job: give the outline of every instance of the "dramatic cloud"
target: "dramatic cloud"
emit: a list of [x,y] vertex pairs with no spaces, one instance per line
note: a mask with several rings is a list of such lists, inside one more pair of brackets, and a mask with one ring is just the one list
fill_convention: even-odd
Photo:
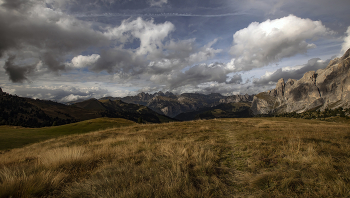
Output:
[[238,31],[233,35],[234,45],[231,49],[231,53],[235,56],[234,65],[236,71],[249,70],[256,68],[265,66],[279,61],[284,58],[293,56],[297,54],[306,53],[308,49],[314,48],[316,44],[307,43],[307,40],[312,39],[316,39],[317,37],[326,35],[332,33],[319,21],[313,21],[309,19],[304,19],[291,15],[278,19],[265,21],[261,23],[255,22],[251,23],[248,27]]
[[[259,68],[277,63],[282,66],[300,64],[313,57],[319,57],[324,60],[338,54],[343,40],[342,53],[349,47],[350,41],[349,1],[343,0],[336,3],[330,0],[288,1],[268,0],[264,1],[252,0],[247,1],[177,0],[14,0],[0,0],[0,85],[15,94],[23,96],[54,100],[63,102],[92,97],[101,97],[105,95],[120,96],[135,94],[140,90],[148,92],[164,91],[209,93],[218,92],[222,94],[243,93],[256,93],[269,87],[280,78],[299,78],[305,70],[315,70],[322,67],[318,59],[312,68],[310,63],[301,66],[281,69],[270,73],[255,81],[246,81],[262,75],[265,70]],[[96,85],[101,90],[92,90]],[[69,88],[59,87],[66,84]]]
[[113,48],[115,49],[102,50],[100,53],[100,57],[95,64],[91,67],[91,71],[98,72],[100,72],[104,70],[111,74],[117,73],[121,74],[130,75],[135,75],[143,70],[143,66],[144,64],[145,66],[146,62],[142,57],[136,55],[130,50],[128,50],[120,48]]
[[150,4],[152,7],[155,6],[161,7],[164,5],[162,4],[167,4],[168,2],[168,0],[150,0]]
[[104,34],[111,39],[121,43],[133,42],[136,38],[140,40],[140,47],[135,51],[139,55],[146,55],[149,53],[153,53],[160,50],[163,46],[162,41],[168,36],[170,32],[174,31],[175,28],[173,24],[169,22],[166,22],[162,24],[155,24],[153,20],[146,21],[139,17],[135,20],[131,21],[125,19],[119,27],[112,28],[108,28],[108,31]]
[[19,66],[14,63],[14,61],[16,57],[13,55],[12,57],[11,55],[5,63],[4,68],[9,76],[10,80],[13,82],[20,82],[20,83],[26,80],[28,80],[26,77],[28,74],[33,72],[36,66],[34,65]]
[[279,79],[283,78],[284,80],[293,79],[297,79],[297,80],[301,79],[306,72],[311,71],[317,71],[318,69],[322,69],[326,68],[330,60],[324,61],[318,58],[315,58],[310,60],[305,64],[301,66],[281,68],[273,72],[267,73],[259,79],[253,80],[253,84],[261,86],[262,85],[266,85],[275,84]]
[[184,71],[185,72],[179,71],[174,71],[168,74],[158,75],[153,75],[150,79],[154,82],[167,85],[169,89],[173,89],[184,86],[189,85],[196,86],[202,83],[210,82],[225,83],[234,84],[232,83],[238,84],[242,81],[241,76],[237,74],[228,82],[226,82],[227,78],[228,78],[227,74],[230,73],[225,64],[219,63],[213,63],[211,64],[202,64],[191,67]]
[[349,26],[346,32],[346,36],[347,35],[344,39],[344,43],[343,43],[341,51],[341,55],[345,53],[350,47],[350,26]]
[[[0,38],[0,58],[4,53],[15,54],[17,59],[24,59],[29,58],[22,56],[24,51],[32,53],[29,59],[35,59],[36,62],[41,62],[50,71],[57,73],[66,69],[64,64],[65,56],[78,54],[90,47],[95,46],[100,46],[108,44],[108,40],[101,32],[97,32],[92,28],[90,23],[80,21],[63,13],[59,10],[49,9],[46,5],[44,1],[6,1],[0,5],[0,26],[2,32]],[[14,82],[22,82],[33,69],[33,67],[23,66],[12,66],[7,68],[10,79]],[[12,60],[8,60],[10,63]]]

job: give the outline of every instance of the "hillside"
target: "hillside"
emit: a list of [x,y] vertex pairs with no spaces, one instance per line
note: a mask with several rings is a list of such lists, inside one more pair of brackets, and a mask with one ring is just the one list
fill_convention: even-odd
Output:
[[347,197],[350,193],[350,167],[349,146],[350,140],[349,123],[335,123],[312,120],[277,118],[242,118],[240,119],[219,119],[159,124],[134,125],[89,133],[56,138],[0,154],[0,197]]
[[243,118],[252,117],[252,114],[250,109],[251,105],[251,103],[247,102],[235,102],[231,103],[223,103],[213,107],[208,107],[202,108],[196,111],[186,113],[182,113],[176,116],[175,119],[186,121],[188,121],[196,119],[204,119],[225,118]]
[[94,99],[90,99],[82,102],[76,103],[73,106],[92,111],[103,116],[117,118],[123,118],[137,122],[140,117],[145,122],[157,123],[173,121],[175,120],[166,116],[159,114],[144,106],[136,104],[131,104],[118,100],[104,99],[98,100]]
[[128,120],[117,118],[96,118],[98,119],[93,119],[65,125],[39,128],[29,128],[13,126],[0,126],[0,155],[2,150],[4,150],[22,147],[26,145],[50,139],[68,135],[86,133],[99,130],[104,130],[110,128],[114,128],[133,125],[137,123]]
[[342,57],[333,59],[325,69],[320,69],[316,71],[310,71],[304,74],[304,75],[300,80],[288,79],[287,83],[283,78],[278,81],[275,89],[257,94],[254,98],[252,106],[252,110],[255,115],[260,114],[277,114],[294,112],[301,113],[310,110],[316,110],[335,109],[341,107],[345,109],[350,107],[350,48]]
[[4,92],[3,93],[0,87],[0,125],[10,125],[28,127],[42,127],[56,125],[62,125],[76,122],[86,120],[103,117],[119,118],[123,118],[137,122],[140,117],[146,122],[158,123],[165,122],[174,121],[174,120],[163,115],[158,114],[150,109],[141,105],[129,104],[120,101],[102,100],[91,99],[86,101],[80,102],[73,105],[66,105],[56,102],[36,99],[26,98],[11,95]]
[[90,112],[83,109],[73,107],[50,101],[37,100],[15,96],[2,92],[0,92],[0,125],[11,125],[29,127],[40,127],[56,125],[61,125],[79,121],[83,120],[96,118],[101,116],[95,114]]

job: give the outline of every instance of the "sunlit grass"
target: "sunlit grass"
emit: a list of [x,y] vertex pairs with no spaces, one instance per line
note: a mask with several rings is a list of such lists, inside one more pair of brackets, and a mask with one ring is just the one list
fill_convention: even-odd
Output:
[[250,197],[345,197],[349,195],[350,183],[350,146],[350,135],[349,124],[332,123],[299,119],[275,118],[253,118],[249,119],[230,119],[202,120],[177,123],[136,125],[99,131],[86,134],[74,135],[48,140],[25,147],[12,150],[0,155],[0,197],[36,197],[40,196],[63,197]]

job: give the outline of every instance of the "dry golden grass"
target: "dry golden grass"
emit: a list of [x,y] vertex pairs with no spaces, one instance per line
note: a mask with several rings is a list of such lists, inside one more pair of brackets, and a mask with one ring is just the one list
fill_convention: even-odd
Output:
[[350,135],[349,124],[344,124],[284,118],[255,118],[251,119],[228,119],[202,120],[178,123],[138,125],[95,132],[87,134],[68,136],[34,144],[23,148],[15,149],[0,155],[0,197],[168,197],[347,197],[350,192]]

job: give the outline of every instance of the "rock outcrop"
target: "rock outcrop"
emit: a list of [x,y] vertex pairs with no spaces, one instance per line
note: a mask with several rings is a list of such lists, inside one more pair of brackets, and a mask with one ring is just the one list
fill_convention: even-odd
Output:
[[246,94],[244,95],[237,95],[229,96],[223,99],[220,99],[219,103],[232,103],[245,102],[249,102],[253,101],[253,99],[254,95],[250,95]]
[[333,59],[325,69],[320,69],[316,71],[310,71],[304,74],[304,76],[299,80],[289,79],[286,83],[283,78],[278,81],[275,89],[265,92],[260,93],[255,96],[254,97],[251,109],[254,114],[274,114],[294,112],[300,113],[309,110],[316,110],[318,109],[323,110],[327,108],[331,109],[341,107],[346,108],[350,108],[350,48],[342,57]]

